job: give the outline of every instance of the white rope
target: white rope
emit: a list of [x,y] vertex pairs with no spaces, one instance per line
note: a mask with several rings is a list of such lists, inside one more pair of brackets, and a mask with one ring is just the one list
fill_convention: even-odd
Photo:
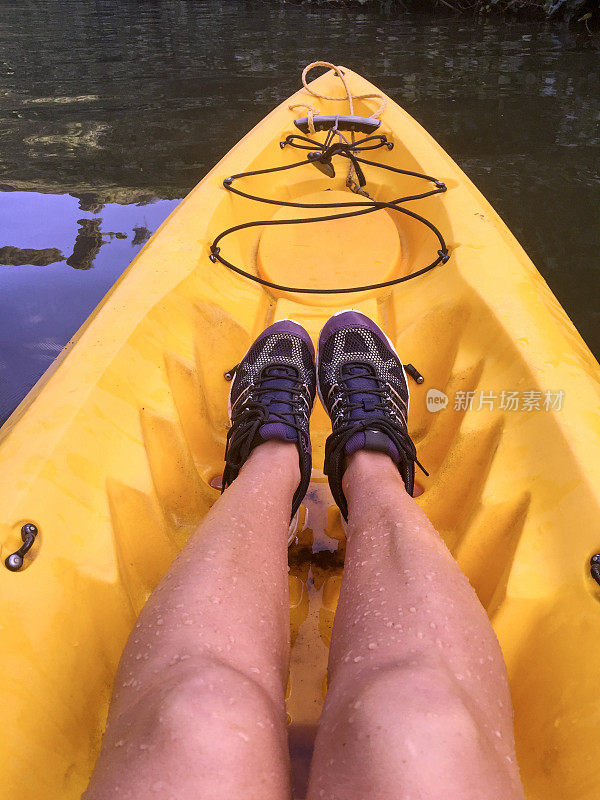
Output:
[[[387,104],[387,98],[378,93],[370,93],[353,96],[342,68],[329,62],[321,61],[315,61],[306,66],[302,73],[302,83],[307,92],[316,98],[333,101],[348,101],[349,115],[354,116],[354,100],[364,100],[377,98],[380,102],[379,106],[368,118],[380,118]],[[317,67],[325,67],[333,71],[342,82],[345,92],[345,96],[331,96],[318,93],[308,85],[307,76],[310,71]],[[300,108],[307,109],[307,119],[309,134],[315,135],[314,116],[321,112],[311,104],[296,104],[289,106],[290,111]],[[355,179],[355,171],[352,162],[350,162],[346,185],[354,191],[360,188]],[[352,145],[355,140],[354,132],[350,132]]]
[[[342,68],[329,62],[321,61],[315,61],[305,67],[302,73],[302,82],[305,89],[312,95],[317,98],[335,101],[342,101],[347,100],[349,104],[349,111],[350,115],[354,115],[353,100],[363,100],[376,98],[380,100],[380,104],[376,111],[371,114],[369,118],[379,118],[385,109],[387,102],[387,98],[378,93],[370,93],[359,95],[353,95],[350,90],[349,86]],[[342,82],[346,93],[345,97],[331,96],[321,94],[310,88],[307,81],[307,75],[315,67],[325,67],[332,70]]]

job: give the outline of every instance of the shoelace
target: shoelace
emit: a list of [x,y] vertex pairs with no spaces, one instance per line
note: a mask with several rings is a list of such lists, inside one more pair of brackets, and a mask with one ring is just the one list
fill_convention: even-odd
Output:
[[[362,419],[352,419],[348,416],[346,420],[335,426],[325,445],[325,462],[328,474],[336,477],[338,483],[336,500],[340,506],[343,516],[347,519],[347,504],[341,488],[341,480],[346,455],[345,450],[348,441],[357,433],[376,430],[386,435],[406,461],[412,461],[422,470],[425,475],[429,474],[417,459],[416,448],[408,433],[404,419],[400,422],[396,422],[388,416],[372,416]],[[369,394],[379,398],[381,402],[374,402],[368,409],[387,411],[386,394],[389,390],[388,382],[383,378],[372,373],[370,366],[359,362],[345,366],[363,367],[363,372],[355,372],[350,376],[346,375],[344,380],[367,378],[375,384],[371,387],[350,387],[341,384],[339,397],[333,403],[339,402],[343,403],[342,412],[349,415],[351,411],[365,408],[364,403],[351,402],[352,395]]]
[[376,375],[370,366],[360,362],[349,362],[344,365],[344,369],[350,367],[356,371],[341,377],[347,380],[354,380],[367,379],[376,385],[367,388],[343,386],[343,390],[334,401],[332,405],[332,412],[339,402],[343,405],[340,411],[350,413],[355,410],[363,409],[367,410],[363,402],[353,403],[349,400],[353,395],[364,394],[373,395],[379,398],[380,402],[376,402],[368,405],[368,410],[386,410],[385,402],[385,392],[387,388],[387,382],[382,378]]
[[407,432],[399,429],[388,417],[378,417],[377,418],[349,421],[341,425],[327,438],[325,446],[325,463],[330,481],[330,486],[335,500],[339,507],[343,517],[347,520],[348,516],[348,504],[342,489],[341,480],[344,472],[345,450],[346,444],[354,434],[368,430],[377,430],[387,435],[407,461],[412,461],[419,466],[425,475],[429,474],[417,459],[415,446]]
[[[386,379],[377,375],[371,365],[360,361],[346,362],[342,368],[341,383],[334,384],[343,389],[332,404],[331,411],[336,417],[338,412],[333,412],[337,405],[342,404],[340,411],[350,413],[355,410],[363,409],[367,411],[380,410],[389,413],[386,403],[391,391],[395,391]],[[372,395],[379,398],[379,402],[370,403],[366,406],[364,401],[356,403],[350,402],[353,395]],[[375,384],[367,387],[361,386],[348,387],[347,382],[351,380],[360,380],[365,379]],[[406,403],[398,392],[394,392],[404,407],[404,416],[401,410],[392,412],[401,417],[405,425],[405,419]],[[391,405],[399,408],[398,404],[391,398]],[[354,371],[349,372],[350,368]]]
[[[303,434],[303,426],[297,422],[297,404],[303,401],[309,409],[311,404],[306,399],[307,391],[305,384],[295,368],[285,364],[273,364],[264,368],[240,410],[234,414],[233,424],[228,432],[225,455],[226,466],[223,475],[223,486],[228,485],[246,461],[261,426],[267,423],[280,422]],[[267,381],[282,379],[291,382],[291,386],[282,388],[263,385]],[[290,406],[290,412],[277,412],[268,410],[271,402]],[[264,396],[276,393],[284,393],[290,397],[280,397],[264,400]],[[274,374],[273,370],[278,370],[278,374]],[[281,375],[284,370],[287,374]]]
[[327,439],[325,449],[325,463],[337,465],[345,456],[345,447],[350,438],[357,433],[369,430],[377,430],[388,436],[400,453],[404,454],[406,458],[418,465],[425,475],[430,475],[417,459],[416,448],[407,431],[403,430],[399,433],[398,426],[387,417],[376,417],[371,419],[351,420],[338,426]]

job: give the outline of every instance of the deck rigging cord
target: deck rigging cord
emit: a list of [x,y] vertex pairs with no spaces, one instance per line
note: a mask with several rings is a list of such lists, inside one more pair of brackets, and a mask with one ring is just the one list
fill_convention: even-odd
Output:
[[[345,137],[338,126],[340,115],[336,115],[323,143],[302,134],[289,134],[280,144],[280,148],[290,147],[308,152],[305,159],[289,164],[235,174],[224,179],[223,185],[228,191],[256,202],[294,208],[333,209],[354,208],[341,213],[301,218],[260,220],[241,223],[219,233],[210,246],[210,260],[214,263],[219,262],[237,274],[266,287],[280,291],[307,294],[342,294],[376,290],[396,285],[415,278],[448,261],[450,257],[443,235],[433,223],[419,214],[399,205],[446,192],[445,184],[432,176],[402,169],[360,157],[359,153],[386,147],[389,151],[395,146],[384,134],[369,135],[356,139],[354,125],[350,128],[350,138]],[[220,242],[227,236],[238,231],[254,227],[306,224],[365,215],[382,209],[389,209],[411,217],[428,228],[438,240],[437,258],[429,264],[409,274],[383,282],[362,286],[335,288],[316,288],[281,285],[264,279],[233,264],[221,254]],[[348,159],[347,188],[366,199],[341,203],[305,203],[261,197],[234,187],[234,182],[246,178],[294,169],[311,163],[331,178],[336,175],[332,161],[334,157]],[[350,116],[355,121],[353,101],[377,98],[381,101],[380,106],[366,121],[376,121],[387,105],[387,99],[375,93],[352,96],[342,69],[327,62],[318,61],[308,65],[302,73],[302,81],[306,90],[313,96],[331,101],[348,100]],[[416,194],[401,197],[388,201],[376,200],[365,190],[366,180],[361,164],[424,180],[433,184],[435,188]],[[306,77],[311,68],[322,66],[332,69],[342,82],[346,93],[345,97],[322,95],[311,89]],[[297,104],[289,107],[291,111],[300,107],[307,109],[306,130],[314,137],[317,132],[319,110],[310,104]]]

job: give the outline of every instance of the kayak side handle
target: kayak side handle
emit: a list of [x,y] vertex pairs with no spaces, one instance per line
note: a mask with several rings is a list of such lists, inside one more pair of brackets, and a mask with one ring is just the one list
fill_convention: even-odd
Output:
[[15,572],[21,569],[23,565],[23,557],[29,552],[35,541],[39,529],[32,523],[25,523],[21,529],[21,537],[23,541],[23,545],[15,552],[8,556],[5,560],[5,565],[8,570]]

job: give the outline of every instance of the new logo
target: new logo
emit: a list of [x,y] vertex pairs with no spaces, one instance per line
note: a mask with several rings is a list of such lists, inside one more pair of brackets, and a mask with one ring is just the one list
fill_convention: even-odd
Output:
[[430,388],[426,394],[426,406],[428,411],[434,413],[443,410],[448,404],[449,397],[443,392],[434,388]]

